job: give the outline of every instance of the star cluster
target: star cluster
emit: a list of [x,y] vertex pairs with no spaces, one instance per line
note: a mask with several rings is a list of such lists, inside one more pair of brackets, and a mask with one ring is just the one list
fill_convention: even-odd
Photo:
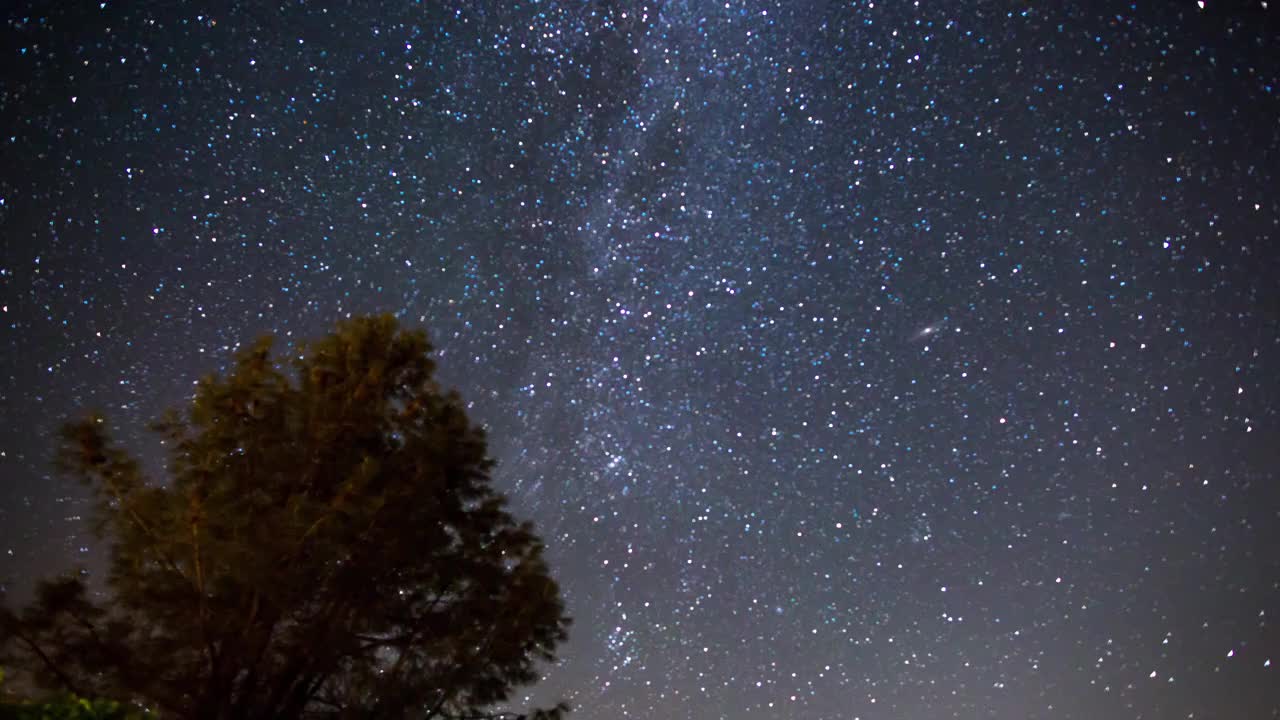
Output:
[[48,461],[56,424],[86,407],[103,407],[133,445],[159,462],[141,427],[255,333],[311,338],[348,313],[390,312],[431,332],[442,372],[489,430],[500,484],[545,537],[575,620],[571,641],[530,699],[568,697],[579,718],[1258,718],[1280,712],[1274,615],[1279,612],[1280,252],[1280,34],[1267,3],[1036,4],[977,2],[580,2],[523,0],[487,3],[27,3],[5,9],[0,69],[0,575],[18,585],[101,552],[81,528],[79,490],[51,474]]

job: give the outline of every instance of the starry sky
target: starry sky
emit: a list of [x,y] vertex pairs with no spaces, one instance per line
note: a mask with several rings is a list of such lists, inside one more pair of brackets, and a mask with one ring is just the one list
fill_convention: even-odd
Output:
[[1280,24],[1265,2],[1024,3],[984,1],[358,2],[6,2],[0,64],[0,574],[17,592],[34,576],[96,561],[103,548],[81,529],[82,491],[51,473],[51,440],[59,422],[90,406],[106,409],[124,441],[155,465],[162,454],[140,428],[255,334],[313,338],[350,313],[391,312],[431,333],[445,383],[458,387],[490,434],[498,484],[545,537],[576,626],[532,700],[568,698],[580,719],[1262,718],[1280,716],[1280,442]]

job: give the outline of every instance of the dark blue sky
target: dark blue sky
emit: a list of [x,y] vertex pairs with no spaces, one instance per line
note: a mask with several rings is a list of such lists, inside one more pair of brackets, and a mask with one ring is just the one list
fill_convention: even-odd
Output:
[[442,372],[490,429],[500,484],[545,536],[577,624],[538,696],[567,696],[582,719],[1269,718],[1280,712],[1278,484],[1280,41],[1273,7],[1222,3],[763,2],[545,2],[455,3],[25,3],[5,8],[0,81],[0,574],[21,589],[33,575],[92,561],[103,550],[79,530],[76,488],[50,475],[50,439],[59,422],[85,407],[102,407],[139,453],[160,457],[140,428],[256,333],[314,337],[345,314],[389,311],[431,332]]

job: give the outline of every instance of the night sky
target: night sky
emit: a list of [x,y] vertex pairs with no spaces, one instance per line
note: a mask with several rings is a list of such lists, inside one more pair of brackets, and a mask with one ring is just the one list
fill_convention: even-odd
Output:
[[4,3],[0,62],[0,573],[18,593],[36,576],[99,561],[104,548],[81,528],[82,490],[51,472],[52,439],[59,422],[91,406],[106,410],[122,439],[156,466],[163,455],[141,428],[250,337],[272,331],[285,341],[318,336],[347,314],[391,312],[432,335],[445,384],[458,387],[490,434],[498,484],[546,539],[576,625],[533,700],[569,699],[581,720],[626,718],[743,720],[1268,718],[1280,716],[1280,199],[1280,22],[1261,2],[1102,3],[697,1],[679,2],[306,3],[78,2]]

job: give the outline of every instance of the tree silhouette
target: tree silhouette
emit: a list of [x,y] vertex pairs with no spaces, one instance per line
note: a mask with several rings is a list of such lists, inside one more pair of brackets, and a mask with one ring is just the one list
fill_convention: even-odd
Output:
[[[343,321],[332,335],[302,346],[287,364],[273,358],[270,336],[239,350],[230,372],[202,379],[186,412],[171,411],[153,426],[167,447],[169,483],[150,482],[135,459],[109,441],[102,416],[92,416],[64,427],[58,466],[87,483],[95,500],[95,531],[112,542],[105,605],[94,601],[80,576],[41,582],[34,602],[20,612],[0,608],[0,663],[18,669],[36,687],[139,703],[169,717],[205,720],[272,718],[439,718],[527,717],[492,709],[506,703],[514,689],[538,680],[538,663],[552,660],[569,622],[531,526],[514,520],[490,482],[485,436],[468,419],[456,392],[441,392],[425,333],[402,330],[390,315]],[[526,716],[557,719],[567,708],[559,705]]]

